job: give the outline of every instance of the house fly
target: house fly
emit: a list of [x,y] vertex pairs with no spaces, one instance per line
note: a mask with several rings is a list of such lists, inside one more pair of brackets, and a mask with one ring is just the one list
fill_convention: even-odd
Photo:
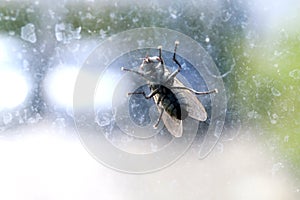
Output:
[[176,52],[179,42],[176,40],[173,56],[173,60],[178,67],[172,74],[166,67],[162,55],[162,47],[158,46],[158,56],[151,57],[147,56],[144,58],[138,70],[129,69],[122,67],[121,70],[137,74],[147,80],[147,83],[150,89],[150,93],[146,94],[144,91],[140,92],[131,92],[127,95],[143,95],[147,99],[153,98],[160,114],[158,119],[154,126],[155,129],[162,120],[168,131],[175,137],[181,137],[183,133],[183,120],[188,116],[199,121],[205,121],[207,118],[207,114],[203,105],[195,95],[202,95],[206,94],[217,93],[218,89],[200,92],[186,86],[175,77],[182,69],[181,65],[176,58]]

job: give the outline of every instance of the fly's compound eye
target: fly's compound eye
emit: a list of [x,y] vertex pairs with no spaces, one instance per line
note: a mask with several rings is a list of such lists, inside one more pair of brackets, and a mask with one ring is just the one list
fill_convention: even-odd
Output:
[[147,57],[142,60],[146,63],[149,63],[150,61],[149,57]]

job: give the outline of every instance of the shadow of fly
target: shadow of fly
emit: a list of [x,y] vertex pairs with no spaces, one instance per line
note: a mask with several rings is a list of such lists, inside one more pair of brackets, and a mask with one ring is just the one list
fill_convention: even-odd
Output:
[[173,56],[173,60],[179,68],[171,73],[166,67],[162,55],[162,47],[158,46],[158,56],[154,56],[152,57],[146,56],[143,60],[138,71],[122,67],[121,70],[134,73],[146,79],[151,92],[147,95],[144,91],[127,93],[130,95],[143,95],[147,99],[153,98],[160,114],[158,119],[154,126],[156,129],[161,120],[162,120],[168,131],[175,137],[181,137],[183,133],[183,120],[188,116],[199,121],[205,121],[207,118],[207,113],[203,105],[195,95],[204,95],[218,92],[218,89],[200,92],[186,86],[175,77],[182,69],[181,65],[176,58],[176,52],[179,42],[176,40]]

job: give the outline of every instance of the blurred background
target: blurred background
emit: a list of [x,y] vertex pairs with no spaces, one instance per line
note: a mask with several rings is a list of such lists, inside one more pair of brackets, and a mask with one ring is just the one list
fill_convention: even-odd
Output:
[[[286,199],[300,199],[300,193],[300,14],[300,2],[296,0],[216,0],[160,1],[156,0],[144,1],[71,0],[59,1],[8,1],[0,0],[0,199],[163,199]],[[172,166],[158,172],[144,175],[133,175],[117,172],[102,165],[92,158],[81,144],[75,129],[72,112],[73,90],[78,70],[88,56],[102,41],[117,33],[139,27],[163,27],[183,33],[200,43],[216,63],[224,82],[228,101],[223,137],[209,157],[203,160],[196,158],[199,145],[196,141],[188,152]]]

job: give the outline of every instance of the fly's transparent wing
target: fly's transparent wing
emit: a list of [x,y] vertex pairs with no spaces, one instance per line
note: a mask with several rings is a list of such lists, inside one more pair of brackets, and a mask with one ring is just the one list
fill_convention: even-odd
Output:
[[182,120],[180,120],[170,116],[167,112],[164,112],[162,116],[162,119],[166,127],[171,134],[175,137],[181,137],[183,133],[183,129]]
[[[185,108],[187,111],[189,116],[199,121],[205,121],[207,118],[207,114],[204,107],[195,94],[194,95],[191,91],[184,89],[172,89],[173,93],[178,96],[181,96],[179,97],[185,104],[186,102],[186,108]],[[186,87],[176,78],[174,78],[174,81],[173,86],[176,87]]]
[[[183,129],[182,120],[180,120],[170,116],[167,112],[163,112],[162,117],[163,122],[169,132],[175,137],[181,137],[183,133]],[[158,94],[153,97],[156,104],[158,100],[158,99]],[[159,108],[158,110],[160,110]]]

